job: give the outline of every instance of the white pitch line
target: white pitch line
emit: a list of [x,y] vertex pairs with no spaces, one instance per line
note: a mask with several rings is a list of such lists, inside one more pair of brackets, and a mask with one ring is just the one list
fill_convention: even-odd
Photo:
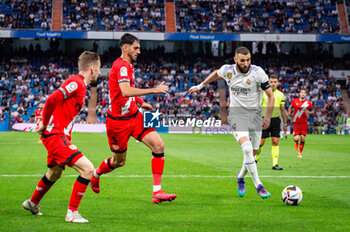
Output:
[[[260,176],[258,177],[265,178],[302,178],[321,179],[349,179],[350,177],[350,176]],[[169,178],[235,178],[235,176],[220,176],[200,175],[165,175],[162,177]],[[103,177],[112,178],[150,178],[153,176],[151,175],[103,175]],[[0,177],[7,177],[11,178],[18,177],[42,177],[43,175],[44,174],[23,175],[10,175],[2,174],[4,175],[0,175]],[[77,177],[77,175],[65,175],[62,177]],[[245,176],[249,178],[251,177],[249,176]]]

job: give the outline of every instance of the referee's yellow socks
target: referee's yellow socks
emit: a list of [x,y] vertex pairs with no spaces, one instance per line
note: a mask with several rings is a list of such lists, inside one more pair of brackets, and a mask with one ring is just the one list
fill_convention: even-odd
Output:
[[273,166],[277,165],[278,163],[279,150],[279,146],[272,146],[271,153],[273,164]]
[[259,161],[260,153],[262,152],[263,148],[261,145],[258,150],[256,155],[255,160],[257,163]]

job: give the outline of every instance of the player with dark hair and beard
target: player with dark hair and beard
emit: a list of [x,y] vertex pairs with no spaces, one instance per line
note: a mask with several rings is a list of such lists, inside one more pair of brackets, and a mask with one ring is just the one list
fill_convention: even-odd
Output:
[[109,97],[110,99],[106,122],[107,134],[109,145],[112,152],[112,157],[105,159],[95,171],[91,181],[92,190],[96,193],[100,193],[100,187],[99,183],[101,175],[112,171],[125,165],[129,138],[132,136],[137,140],[142,142],[152,150],[152,159],[151,163],[153,176],[153,188],[152,203],[158,203],[165,201],[171,201],[178,197],[174,194],[167,194],[161,188],[161,181],[164,165],[164,153],[165,145],[158,133],[154,128],[144,128],[143,123],[143,115],[139,112],[136,102],[145,110],[153,110],[152,106],[144,102],[139,96],[151,94],[163,94],[168,92],[169,87],[163,82],[154,88],[142,89],[135,87],[134,69],[132,62],[136,61],[138,56],[141,52],[138,38],[126,32],[120,39],[120,47],[123,55],[115,60],[111,69],[109,79]]
[[[230,94],[230,107],[228,121],[233,130],[233,135],[241,147],[243,154],[243,164],[241,170],[237,173],[238,191],[239,196],[243,197],[246,191],[244,177],[248,171],[249,172],[259,196],[264,199],[271,195],[263,186],[258,176],[257,168],[254,157],[258,151],[262,133],[262,129],[269,128],[274,102],[274,96],[269,83],[268,77],[262,68],[251,64],[251,55],[249,50],[245,47],[238,47],[235,52],[234,62],[236,63],[232,65],[224,65],[218,70],[213,71],[203,82],[196,86],[191,87],[189,91],[191,94],[198,91],[211,82],[221,78],[225,80],[228,86]],[[266,115],[262,120],[261,113],[262,109],[261,104],[264,91],[268,98]]]

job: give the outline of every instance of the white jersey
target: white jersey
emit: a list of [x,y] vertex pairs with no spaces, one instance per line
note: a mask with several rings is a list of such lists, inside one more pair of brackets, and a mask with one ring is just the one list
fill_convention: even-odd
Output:
[[239,108],[249,110],[258,111],[262,111],[261,103],[263,95],[263,91],[270,87],[268,77],[265,72],[262,68],[258,66],[252,65],[247,73],[243,74],[238,72],[236,68],[236,64],[232,65],[223,65],[218,71],[218,76],[224,79],[229,87],[230,95],[230,105],[231,109],[235,108]]

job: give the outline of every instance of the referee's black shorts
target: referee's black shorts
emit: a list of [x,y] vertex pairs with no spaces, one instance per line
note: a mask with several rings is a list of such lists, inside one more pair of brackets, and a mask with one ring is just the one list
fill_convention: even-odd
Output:
[[267,138],[271,136],[272,137],[278,137],[279,139],[280,135],[281,125],[281,121],[279,117],[275,117],[277,118],[271,118],[270,126],[265,130],[262,131],[262,138]]

